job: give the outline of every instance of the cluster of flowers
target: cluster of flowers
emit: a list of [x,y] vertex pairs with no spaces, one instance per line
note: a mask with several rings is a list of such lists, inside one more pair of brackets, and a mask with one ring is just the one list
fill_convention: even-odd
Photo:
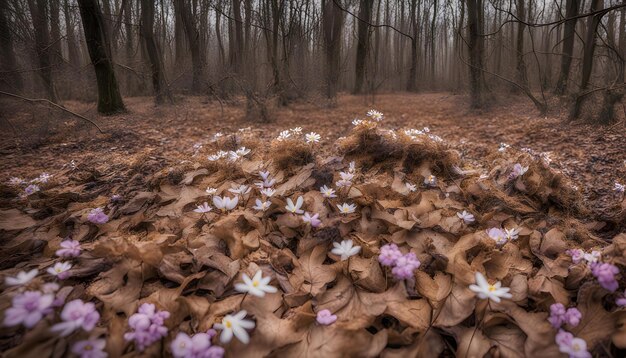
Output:
[[392,273],[397,280],[409,279],[414,276],[414,271],[420,267],[421,263],[417,258],[415,254],[411,252],[403,255],[396,244],[386,244],[381,247],[378,259],[382,265],[392,267]]
[[242,147],[234,151],[219,151],[215,154],[209,155],[207,159],[210,161],[217,161],[226,158],[229,162],[234,162],[250,153],[252,150]]
[[179,332],[174,340],[171,342],[170,347],[174,358],[219,358],[223,357],[225,352],[222,347],[211,345],[211,339],[218,334],[215,330],[210,329],[205,333],[198,333],[191,336],[183,332]]
[[601,286],[609,291],[614,292],[618,289],[619,284],[616,278],[620,271],[618,267],[608,262],[601,262],[601,253],[594,250],[588,253],[580,249],[570,249],[565,252],[571,256],[573,264],[577,264],[585,260],[593,275]]
[[168,311],[157,311],[155,305],[150,303],[143,303],[135,314],[131,315],[128,320],[128,324],[132,331],[124,334],[124,339],[127,341],[134,341],[136,348],[140,351],[144,351],[146,348],[167,335],[168,331],[164,324],[165,319],[169,318],[170,314]]
[[518,238],[520,229],[516,228],[510,229],[490,228],[492,229],[487,230],[487,234],[491,239],[495,241],[498,246],[502,246],[508,242],[516,240]]
[[580,323],[582,316],[581,312],[576,308],[570,308],[566,309],[564,305],[560,303],[555,303],[550,306],[550,315],[547,319],[554,328],[559,330],[556,335],[555,342],[559,347],[559,351],[563,353],[568,354],[570,358],[582,358],[591,357],[591,354],[587,351],[587,347],[586,343],[583,339],[575,337],[570,333],[560,328],[565,324],[575,328]]
[[44,184],[48,182],[52,176],[44,171],[40,176],[29,181],[18,177],[10,177],[8,184],[15,187],[26,185],[20,197],[25,198],[41,190],[40,186],[37,184]]
[[413,140],[419,139],[418,138],[418,136],[422,136],[425,135],[430,132],[430,129],[428,127],[424,127],[422,130],[414,129],[408,129],[404,131],[405,135],[409,136]]
[[362,126],[370,128],[373,128],[377,126],[377,123],[381,122],[384,118],[384,117],[383,113],[373,109],[372,109],[367,112],[367,116],[373,120],[364,120],[358,119],[358,118],[353,120],[352,123],[355,126]]

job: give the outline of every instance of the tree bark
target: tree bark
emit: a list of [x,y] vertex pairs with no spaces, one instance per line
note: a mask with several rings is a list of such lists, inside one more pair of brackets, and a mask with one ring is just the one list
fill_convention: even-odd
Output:
[[192,61],[192,70],[193,74],[192,85],[192,92],[196,93],[200,93],[203,91],[205,78],[204,74],[205,58],[201,45],[200,38],[200,34],[193,21],[191,10],[189,6],[189,2],[184,0],[174,0],[175,10],[180,16],[185,32],[191,53]]
[[574,0],[567,0],[566,5],[566,19],[572,19],[565,22],[563,40],[561,61],[559,78],[555,90],[555,94],[562,95],[566,91],[572,59],[575,36],[576,20],[574,17],[578,15],[578,1]]
[[[524,58],[524,32],[526,27],[525,0],[517,0],[517,17],[522,21],[518,21],[517,31],[516,38],[516,80],[520,85],[524,87],[528,87],[528,81],[526,72],[526,68]],[[520,88],[513,87],[516,91]]]
[[52,63],[50,55],[50,41],[48,21],[48,13],[47,2],[43,0],[29,0],[28,3],[34,26],[35,42],[36,49],[39,67],[39,73],[43,81],[47,96],[49,100],[56,103],[58,99],[52,73]]
[[105,114],[111,114],[125,111],[124,103],[121,97],[113,66],[111,59],[111,51],[104,25],[104,20],[97,0],[78,0],[86,41],[91,61],[95,70],[98,87],[98,112]]
[[363,88],[365,77],[370,35],[369,26],[371,19],[373,3],[373,0],[360,0],[360,5],[358,25],[358,34],[356,58],[355,71],[355,86],[353,90],[353,94],[359,94],[363,92]]
[[155,92],[156,103],[160,104],[164,103],[165,99],[169,99],[170,104],[173,100],[170,91],[168,89],[159,48],[154,37],[154,20],[155,0],[141,0],[141,16],[140,29],[146,48],[150,63],[150,69],[153,87]]
[[64,0],[64,13],[66,32],[66,39],[68,51],[68,58],[69,62],[72,67],[77,68],[80,66],[80,50],[77,44],[74,25],[73,20],[74,16],[74,12],[71,7],[68,0]]
[[467,0],[468,30],[468,42],[470,65],[469,70],[471,103],[471,107],[476,109],[484,107],[483,90],[484,88],[482,72],[483,66],[483,39],[482,35],[483,29],[481,19],[483,10],[482,0]]
[[418,47],[417,40],[418,42],[418,33],[417,10],[417,0],[411,0],[410,8],[411,24],[412,29],[411,50],[411,65],[409,73],[409,77],[407,81],[407,91],[411,92],[415,92],[417,89],[417,77],[418,55],[417,51]]
[[342,11],[337,7],[333,0],[327,0],[322,3],[323,9],[322,19],[323,23],[324,38],[326,62],[326,96],[329,100],[335,98],[338,90],[338,85],[340,73],[340,57],[342,36],[343,21],[344,19]]
[[14,46],[14,41],[13,34],[10,28],[8,3],[4,1],[0,1],[0,71],[7,73],[1,81],[8,88],[17,93],[21,93],[23,89],[23,82],[18,68]]

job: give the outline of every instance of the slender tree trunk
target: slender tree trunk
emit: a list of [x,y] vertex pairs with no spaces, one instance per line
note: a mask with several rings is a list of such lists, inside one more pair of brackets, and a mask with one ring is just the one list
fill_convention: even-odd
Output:
[[18,68],[14,46],[14,41],[12,31],[10,30],[8,2],[0,1],[0,71],[8,73],[0,81],[5,86],[15,92],[21,93],[23,89],[23,82]]
[[417,10],[417,0],[411,0],[410,8],[411,24],[412,31],[411,48],[411,65],[409,73],[409,77],[407,81],[407,91],[411,92],[415,92],[417,89],[417,77],[418,55],[417,51],[418,49],[418,33]]
[[468,20],[468,42],[470,62],[469,74],[470,78],[471,107],[476,108],[481,108],[484,106],[483,99],[483,86],[482,82],[483,54],[482,50],[483,46],[481,43],[483,41],[482,32],[482,24],[480,20],[483,9],[481,0],[467,0]]
[[49,0],[50,12],[50,30],[51,42],[50,46],[51,56],[51,60],[53,64],[58,65],[63,63],[63,57],[61,47],[62,40],[60,28],[60,0]]
[[[521,21],[518,22],[516,38],[516,79],[517,83],[524,87],[528,87],[528,81],[526,71],[526,67],[524,59],[524,32],[526,27],[525,20],[526,22],[525,5],[526,1],[522,0],[517,0],[517,16]],[[513,87],[516,92],[518,89],[517,87]]]
[[555,90],[555,94],[562,95],[566,91],[573,54],[575,36],[576,20],[574,17],[578,15],[578,11],[579,2],[575,0],[567,0],[566,5],[566,19],[572,19],[565,22],[562,50],[561,62],[559,78]]
[[90,56],[96,75],[98,86],[98,112],[105,114],[110,114],[125,111],[124,104],[122,100],[116,79],[112,61],[110,56],[111,52],[106,31],[104,27],[104,20],[97,0],[78,0],[86,41]]
[[234,52],[231,57],[231,66],[233,70],[237,73],[241,73],[242,60],[243,54],[244,43],[243,36],[243,23],[241,15],[241,0],[233,0],[232,6],[234,14],[234,39],[229,39],[229,41],[234,40]]
[[[126,58],[127,66],[131,67],[133,62],[134,53],[133,52],[134,44],[133,37],[132,14],[132,5],[131,1],[127,1],[124,5],[126,6],[124,13],[125,31],[126,35],[125,48],[125,54]],[[126,84],[127,94],[131,96],[134,92],[133,79],[133,75],[130,71],[126,71]]]
[[436,76],[436,27],[437,7],[438,5],[437,0],[434,0],[433,5],[433,16],[431,24],[430,35],[430,46],[431,68],[430,74],[432,81],[433,85],[437,85],[435,80]]
[[340,73],[340,57],[342,36],[343,20],[343,13],[332,0],[326,0],[322,2],[323,9],[323,13],[322,17],[324,34],[324,38],[326,61],[326,95],[328,99],[332,99],[336,97]]
[[166,80],[159,48],[154,37],[154,16],[155,4],[154,0],[141,0],[141,18],[140,29],[146,48],[150,63],[150,69],[153,87],[155,92],[156,104],[162,104],[167,98],[171,103],[173,101],[171,94],[167,86],[167,82]]
[[[201,45],[200,34],[193,21],[192,13],[187,0],[174,0],[175,10],[180,16],[185,32],[191,53],[193,70],[192,89],[193,93],[201,93],[204,87],[205,75],[204,77],[205,58],[203,49]],[[219,40],[221,45],[221,40]]]
[[373,0],[360,0],[359,18],[361,19],[358,24],[358,37],[355,70],[355,86],[353,90],[354,95],[362,93],[366,70],[366,66],[368,54],[370,33],[369,28],[369,24],[371,21],[372,10],[373,4]]
[[34,24],[35,42],[36,49],[39,65],[39,73],[43,81],[46,91],[48,99],[54,102],[58,102],[58,99],[52,73],[52,63],[50,53],[50,41],[48,21],[48,14],[47,1],[43,0],[32,0],[28,0],[31,15]]
[[66,39],[68,51],[68,56],[70,65],[76,69],[80,67],[80,50],[77,44],[74,25],[73,20],[74,16],[74,12],[71,7],[68,0],[64,0],[64,13],[66,32]]
[[[597,35],[597,28],[603,15],[597,14],[599,15],[589,16],[587,20],[587,26],[585,38],[585,43],[583,57],[580,92],[576,99],[574,106],[570,114],[570,121],[578,118],[580,114],[580,110],[586,97],[585,92],[587,90],[593,67],[593,60]],[[602,0],[591,0],[590,12],[594,12],[602,9],[604,1]]]

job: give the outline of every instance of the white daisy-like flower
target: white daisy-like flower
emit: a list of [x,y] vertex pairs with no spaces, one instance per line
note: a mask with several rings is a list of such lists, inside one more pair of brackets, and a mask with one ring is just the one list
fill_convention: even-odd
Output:
[[272,203],[268,200],[269,201],[261,201],[260,199],[256,199],[255,201],[256,205],[252,208],[259,211],[265,211],[270,207]]
[[237,150],[236,152],[238,156],[242,157],[250,153],[251,151],[252,150],[245,147],[242,147],[238,149]]
[[409,183],[411,182],[406,182],[405,185],[407,189],[411,192],[413,192],[417,191],[417,186],[414,184]]
[[311,132],[307,134],[306,133],[305,138],[307,143],[316,143],[320,141],[321,137],[320,135],[314,132]]
[[501,302],[501,298],[505,298],[509,299],[513,297],[509,292],[510,288],[505,287],[501,287],[501,282],[499,281],[492,285],[488,283],[484,275],[480,272],[476,272],[475,276],[476,284],[472,284],[468,287],[471,291],[475,292],[480,299],[489,299],[497,303]]
[[224,344],[229,343],[232,339],[233,335],[243,343],[245,344],[249,343],[250,338],[246,329],[252,329],[256,326],[253,321],[244,319],[248,313],[244,310],[243,310],[233,315],[227,315],[223,318],[222,322],[214,325],[214,329],[222,330],[220,337],[220,341]]
[[352,204],[344,203],[340,205],[338,204],[336,205],[340,212],[340,213],[345,214],[347,214],[354,213],[356,209],[356,205]]
[[24,285],[31,281],[34,277],[36,277],[39,272],[36,268],[27,272],[23,271],[18,272],[18,273],[15,277],[11,277],[9,276],[5,277],[5,284],[9,286],[13,286]]
[[234,285],[235,289],[239,292],[246,293],[259,297],[264,297],[266,293],[276,293],[278,289],[268,284],[271,280],[271,276],[262,277],[262,271],[258,270],[255,274],[252,279],[245,273],[242,275],[243,283],[237,283]]
[[304,212],[301,208],[303,204],[303,200],[304,200],[302,196],[298,197],[295,204],[293,202],[291,198],[287,198],[287,204],[284,208],[289,212],[297,214],[303,214]]
[[61,279],[67,278],[67,271],[71,270],[72,264],[68,262],[58,262],[53,265],[53,266],[48,268],[46,272]]
[[205,191],[207,194],[212,195],[216,194],[217,193],[217,189],[218,188],[208,187],[207,188]]
[[265,188],[260,191],[261,194],[267,197],[272,197],[275,193],[277,191],[271,188]]
[[358,126],[362,124],[363,122],[363,120],[359,119],[354,119],[352,122],[352,123],[354,126]]
[[224,196],[222,197],[218,196],[214,196],[213,198],[213,202],[216,208],[217,208],[223,211],[223,212],[234,209],[237,206],[239,198],[240,197],[236,196],[233,198],[228,197]]
[[470,213],[465,210],[461,211],[463,212],[457,212],[456,216],[460,218],[459,219],[463,220],[465,224],[470,224],[474,222],[475,220],[475,219],[474,215]]
[[507,240],[516,240],[518,237],[520,231],[521,230],[517,228],[507,229],[505,228],[504,230]]
[[269,176],[270,176],[270,172],[268,171],[259,171],[259,175],[264,181],[268,180]]
[[228,189],[231,193],[242,195],[244,195],[250,192],[251,188],[249,186],[245,185],[231,185],[231,187],[232,188]]
[[207,204],[209,203],[205,202],[201,205],[198,205],[196,209],[193,210],[194,212],[199,213],[207,213],[211,211],[212,209],[212,207]]
[[217,161],[221,159],[222,159],[222,157],[216,154],[211,154],[213,155],[210,155],[206,158],[210,161]]
[[325,186],[320,187],[320,191],[323,196],[327,198],[333,198],[337,197],[335,194],[335,190],[324,185]]
[[492,228],[488,230],[487,229],[487,234],[491,239],[495,241],[497,245],[503,245],[507,243],[508,239],[507,233],[504,231],[498,228]]
[[288,130],[284,130],[286,131],[281,131],[278,137],[277,136],[277,140],[282,141],[286,140],[287,139],[291,136],[291,132]]
[[384,117],[383,113],[373,109],[371,109],[371,110],[367,112],[367,116],[371,117],[373,119],[378,122],[382,121]]
[[37,178],[32,181],[34,181],[42,183],[47,183],[52,176],[53,175],[47,174],[49,173],[44,172]]
[[626,189],[626,185],[624,185],[618,182],[615,182],[614,185],[614,191],[618,192],[619,193],[624,193]]
[[340,172],[340,177],[345,181],[352,181],[353,177],[354,179],[354,174],[349,172]]
[[594,263],[599,261],[601,257],[601,252],[599,251],[594,250],[589,253],[585,253],[583,256],[583,258],[588,264]]
[[229,151],[228,154],[228,161],[233,162],[234,162],[241,158],[243,156],[241,156],[235,151]]
[[340,243],[333,242],[333,248],[330,252],[341,257],[341,261],[347,260],[348,258],[357,254],[360,252],[361,248],[360,246],[354,246],[352,240],[348,239],[349,240],[344,240]]
[[273,179],[266,179],[262,181],[258,182],[255,183],[256,186],[261,189],[264,188],[269,188],[273,186],[276,182],[276,180],[272,178]]

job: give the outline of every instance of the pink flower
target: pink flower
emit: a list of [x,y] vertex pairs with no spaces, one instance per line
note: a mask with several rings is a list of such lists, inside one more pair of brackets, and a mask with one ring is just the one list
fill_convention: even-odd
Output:
[[380,263],[384,266],[395,266],[396,262],[402,255],[396,244],[386,244],[381,247],[380,252],[378,259]]
[[78,341],[72,345],[72,352],[81,358],[106,358],[108,355],[104,350],[107,342],[103,339],[90,339]]
[[619,285],[616,279],[615,280],[615,275],[619,273],[619,269],[614,265],[607,263],[601,263],[597,262],[590,264],[591,271],[598,281],[601,286],[606,289],[612,292],[616,291],[618,289]]
[[80,243],[75,240],[65,240],[60,243],[61,249],[56,251],[56,255],[60,257],[67,258],[77,257],[80,255],[81,251]]
[[71,273],[68,271],[71,269],[72,265],[68,262],[57,262],[53,266],[48,268],[47,271],[50,274],[57,277],[58,279],[63,280],[69,277],[70,277]]
[[569,308],[566,312],[563,318],[564,322],[565,323],[573,327],[577,326],[580,322],[582,315],[580,311],[576,308]]
[[318,227],[321,223],[321,221],[319,219],[319,214],[317,213],[313,215],[307,212],[305,212],[305,213],[302,217],[303,221],[310,224],[313,228],[314,228]]
[[558,333],[556,334],[555,341],[560,347],[563,346],[569,346],[574,338],[574,336],[570,333],[566,331],[560,329]]
[[567,254],[571,256],[572,260],[573,263],[576,264],[580,263],[583,260],[585,252],[583,250],[579,249],[570,249],[566,251]]
[[586,341],[580,338],[574,337],[569,340],[569,344],[559,344],[559,350],[560,352],[568,354],[570,358],[591,358],[592,356],[587,350],[587,346]]
[[170,317],[170,313],[167,311],[156,311],[155,304],[143,303],[139,308],[137,313],[130,316],[128,321],[128,325],[133,331],[125,333],[124,338],[128,341],[134,341],[136,348],[140,351],[144,351],[146,348],[167,335],[168,331],[167,327],[164,326],[164,320]]
[[13,297],[12,302],[12,306],[5,311],[4,326],[15,326],[21,324],[28,328],[32,328],[42,319],[44,315],[48,313],[54,299],[54,295],[50,294],[43,294],[38,291],[27,291]]
[[323,309],[325,310],[322,310],[317,313],[316,320],[319,324],[324,325],[329,325],[333,323],[337,320],[337,316],[332,314],[328,309]]
[[109,221],[109,217],[104,213],[102,208],[96,208],[91,210],[87,217],[87,219],[91,222],[95,224],[104,224],[108,222]]
[[560,328],[564,323],[573,327],[577,326],[580,322],[582,315],[580,311],[576,308],[570,308],[566,310],[564,306],[560,303],[555,303],[550,306],[550,316],[548,319],[551,324],[554,328]]
[[625,289],[624,293],[620,294],[616,299],[616,305],[622,307],[626,306],[626,291]]
[[212,346],[211,341],[212,337],[216,335],[216,331],[211,329],[206,333],[197,333],[191,337],[185,333],[179,332],[174,340],[171,342],[170,347],[174,358],[222,358],[224,355],[224,348],[217,346]]
[[396,266],[392,268],[392,273],[396,279],[400,280],[403,279],[408,279],[414,277],[414,270],[420,267],[421,263],[417,258],[415,254],[411,252],[404,255],[400,257],[396,260]]
[[76,330],[81,328],[88,332],[92,330],[100,319],[100,315],[95,308],[94,304],[90,302],[86,303],[79,299],[77,299],[67,303],[64,307],[60,315],[63,322],[55,324],[50,328],[54,332],[59,332],[61,336],[67,336]]

